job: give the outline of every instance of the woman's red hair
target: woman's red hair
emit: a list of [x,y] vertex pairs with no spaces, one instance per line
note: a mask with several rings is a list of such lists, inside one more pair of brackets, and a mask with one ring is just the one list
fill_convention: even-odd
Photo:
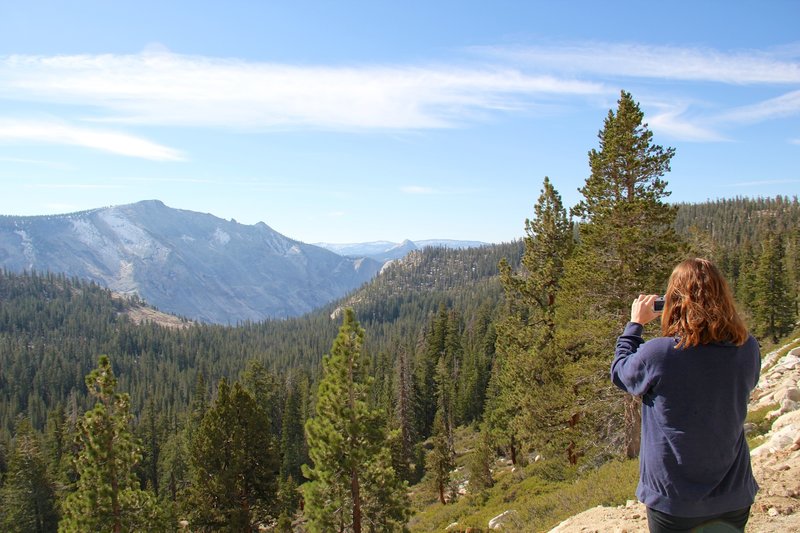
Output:
[[744,344],[748,337],[748,332],[737,311],[730,287],[714,264],[704,259],[695,258],[686,260],[677,265],[670,276],[661,323],[662,335],[677,337],[679,341],[676,347],[684,348],[717,342],[728,342],[738,345]]

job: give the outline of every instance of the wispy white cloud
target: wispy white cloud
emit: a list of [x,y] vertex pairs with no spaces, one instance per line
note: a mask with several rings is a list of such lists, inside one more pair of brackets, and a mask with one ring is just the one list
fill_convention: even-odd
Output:
[[714,142],[727,140],[724,135],[714,129],[707,119],[697,119],[687,116],[687,106],[681,105],[679,106],[666,106],[665,110],[652,116],[648,120],[648,124],[652,130],[658,131],[659,135],[663,135],[684,141],[695,142]]
[[12,56],[0,58],[0,97],[48,103],[70,104],[98,108],[103,113],[91,119],[111,122],[139,124],[218,126],[253,129],[286,128],[349,129],[417,129],[451,127],[463,120],[471,120],[475,113],[513,110],[530,104],[532,100],[607,93],[608,89],[601,83],[527,74],[515,68],[468,68],[438,65],[422,66],[345,66],[341,67],[301,66],[181,55],[158,52],[133,55]]
[[439,192],[435,189],[430,187],[413,185],[401,187],[400,191],[407,194],[424,195],[436,194]]
[[618,76],[637,78],[654,78],[676,80],[706,81],[730,84],[794,84],[800,82],[800,63],[795,60],[787,60],[781,54],[760,50],[745,50],[726,52],[708,48],[646,45],[630,43],[583,42],[570,44],[545,46],[493,47],[478,47],[476,51],[519,64],[543,68],[550,72],[569,72],[583,74],[598,74],[606,78]]
[[797,139],[790,139],[789,143],[792,144],[800,145],[800,138],[795,138]]
[[5,162],[43,166],[47,167],[63,169],[68,169],[75,168],[70,165],[63,163],[51,161],[34,159],[11,157],[0,157],[0,161]]
[[179,161],[185,159],[179,151],[160,145],[143,138],[115,131],[77,126],[59,120],[38,120],[0,119],[0,141],[25,142],[33,142],[57,144],[75,145],[127,156],[162,161]]
[[765,121],[771,119],[784,118],[800,114],[800,90],[787,93],[775,98],[770,99],[751,105],[739,107],[731,110],[721,115],[720,120],[749,123]]

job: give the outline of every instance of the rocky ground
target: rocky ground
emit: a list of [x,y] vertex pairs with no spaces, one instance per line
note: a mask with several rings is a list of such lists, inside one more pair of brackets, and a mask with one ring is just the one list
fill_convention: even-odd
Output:
[[[783,356],[780,349],[767,355],[763,360],[761,377],[757,388],[753,394],[750,409],[755,410],[771,406],[775,408],[767,414],[767,418],[773,420],[770,431],[766,434],[761,444],[751,452],[754,474],[760,486],[747,528],[748,533],[781,533],[800,530],[800,348],[795,348]],[[593,532],[602,533],[636,533],[648,531],[645,507],[638,502],[630,501],[625,505],[616,507],[596,507],[566,520],[549,533]]]

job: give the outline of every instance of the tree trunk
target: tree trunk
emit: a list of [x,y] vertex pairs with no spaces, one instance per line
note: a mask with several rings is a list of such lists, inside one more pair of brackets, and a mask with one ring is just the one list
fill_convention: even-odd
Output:
[[517,466],[517,452],[515,440],[512,434],[511,441],[511,442],[509,446],[511,459],[513,465]]
[[624,398],[624,420],[625,442],[626,456],[631,459],[638,457],[641,443],[641,400],[627,393]]
[[361,533],[361,513],[360,490],[357,472],[354,468],[351,472],[351,492],[353,500],[353,533]]

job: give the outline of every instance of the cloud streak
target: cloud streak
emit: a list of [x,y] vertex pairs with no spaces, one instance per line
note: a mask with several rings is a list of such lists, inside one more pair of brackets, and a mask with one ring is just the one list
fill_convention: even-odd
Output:
[[782,95],[753,105],[739,107],[724,113],[720,118],[727,121],[735,122],[750,123],[779,118],[783,118],[795,115],[800,114],[800,90],[796,90]]
[[[100,124],[112,125],[222,128],[245,131],[304,130],[347,131],[421,130],[458,127],[495,114],[522,111],[530,114],[583,100],[593,102],[615,95],[621,77],[633,80],[702,81],[738,86],[760,84],[793,85],[800,83],[800,63],[776,51],[747,50],[727,52],[712,49],[620,43],[581,42],[561,45],[514,47],[483,47],[471,49],[492,61],[463,67],[445,64],[305,66],[175,54],[159,48],[133,55],[0,56],[0,104],[4,100],[55,106],[75,126],[64,123],[48,132],[32,123],[21,136],[33,140],[85,146],[119,154],[158,160],[181,160],[184,156],[178,151],[129,134],[97,129]],[[712,114],[690,113],[690,104],[674,102],[665,91],[656,97],[668,105],[654,104],[662,110],[647,121],[669,137],[693,142],[716,142],[728,139],[719,129],[726,125],[775,119],[800,113],[800,91],[794,90],[774,99]]]
[[430,187],[414,185],[410,185],[401,187],[400,191],[406,194],[419,195],[427,195],[438,194],[438,191],[435,189]]
[[584,42],[556,46],[482,47],[474,48],[477,52],[531,67],[545,68],[549,71],[600,75],[607,77],[656,78],[674,80],[715,82],[729,84],[800,84],[800,63],[786,60],[778,55],[758,50],[723,52],[713,49],[647,45],[623,43]]
[[250,129],[299,128],[332,129],[421,129],[451,127],[465,120],[471,120],[476,113],[519,109],[535,98],[558,99],[568,96],[609,93],[601,83],[560,79],[544,75],[531,76],[513,68],[458,68],[450,66],[372,66],[344,67],[300,66],[160,53],[145,53],[136,55],[18,56],[0,57],[0,98],[97,107],[104,113],[97,120],[120,123],[244,128]]
[[115,131],[75,126],[62,121],[50,120],[34,120],[0,119],[0,141],[23,142],[31,142],[73,145],[90,148],[121,155],[160,161],[180,161],[184,159],[180,152],[171,148],[157,144],[143,138]]

